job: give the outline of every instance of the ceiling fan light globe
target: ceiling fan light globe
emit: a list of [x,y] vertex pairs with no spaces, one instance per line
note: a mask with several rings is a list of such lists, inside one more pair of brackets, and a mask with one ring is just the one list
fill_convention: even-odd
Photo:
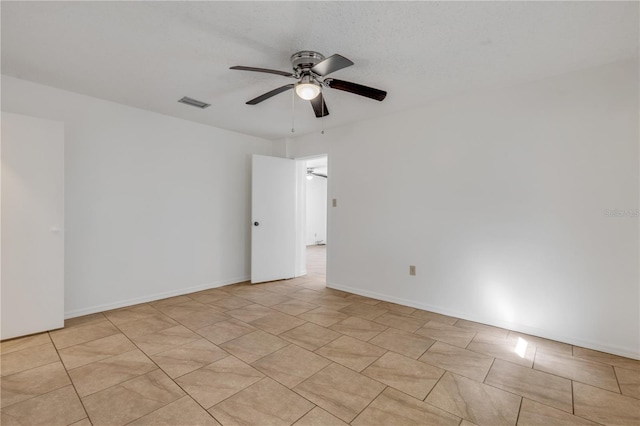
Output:
[[298,83],[295,88],[296,94],[301,98],[305,100],[309,100],[313,99],[318,96],[320,92],[320,88],[318,85],[311,83]]

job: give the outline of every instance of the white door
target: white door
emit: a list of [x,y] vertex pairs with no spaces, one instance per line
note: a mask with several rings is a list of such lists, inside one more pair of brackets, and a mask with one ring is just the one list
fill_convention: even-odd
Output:
[[64,321],[64,136],[63,123],[3,112],[1,118],[1,219],[0,223],[1,241],[1,317],[0,340],[63,327]]
[[282,158],[254,155],[252,165],[252,225],[251,282],[256,283],[291,278],[295,276],[296,234],[296,161]]

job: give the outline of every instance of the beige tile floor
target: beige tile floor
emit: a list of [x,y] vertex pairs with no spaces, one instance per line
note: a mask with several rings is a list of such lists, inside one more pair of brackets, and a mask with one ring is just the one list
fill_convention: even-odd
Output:
[[[258,285],[243,283],[69,320],[63,329],[1,343],[1,425],[346,425],[465,425],[640,425],[640,362],[624,358],[326,288],[324,274],[324,247],[310,248],[307,277]],[[514,352],[520,338],[529,342],[521,356]]]

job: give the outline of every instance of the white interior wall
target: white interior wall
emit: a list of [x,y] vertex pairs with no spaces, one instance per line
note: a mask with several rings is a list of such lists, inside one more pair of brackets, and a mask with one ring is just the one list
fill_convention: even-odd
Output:
[[[640,359],[639,225],[637,213],[639,206],[638,62],[630,60],[508,88],[449,98],[420,109],[326,130],[325,135],[311,134],[288,141],[287,152],[293,158],[328,153],[331,159],[330,198],[337,198],[338,206],[329,210],[328,286]],[[353,164],[358,164],[367,157],[367,167],[377,173],[353,173]],[[409,264],[417,265],[417,277],[408,276]],[[607,214],[613,208],[625,213],[620,218]]]
[[319,241],[326,245],[327,239],[326,235],[327,225],[327,179],[319,177],[315,177],[311,180],[305,179],[306,183],[306,245],[315,245]]
[[37,117],[61,121],[65,127],[65,206],[66,218],[65,253],[65,312],[68,317],[245,280],[250,276],[250,167],[252,154],[271,154],[272,144],[265,140],[40,85],[2,75],[2,110]]

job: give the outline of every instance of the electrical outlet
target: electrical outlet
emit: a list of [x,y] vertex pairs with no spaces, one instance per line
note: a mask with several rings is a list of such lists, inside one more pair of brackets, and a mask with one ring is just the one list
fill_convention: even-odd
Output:
[[409,268],[409,273],[411,276],[415,276],[416,274],[416,266],[414,265],[410,265]]
[[335,199],[332,199],[332,205],[333,207],[337,207],[337,199],[333,198]]

